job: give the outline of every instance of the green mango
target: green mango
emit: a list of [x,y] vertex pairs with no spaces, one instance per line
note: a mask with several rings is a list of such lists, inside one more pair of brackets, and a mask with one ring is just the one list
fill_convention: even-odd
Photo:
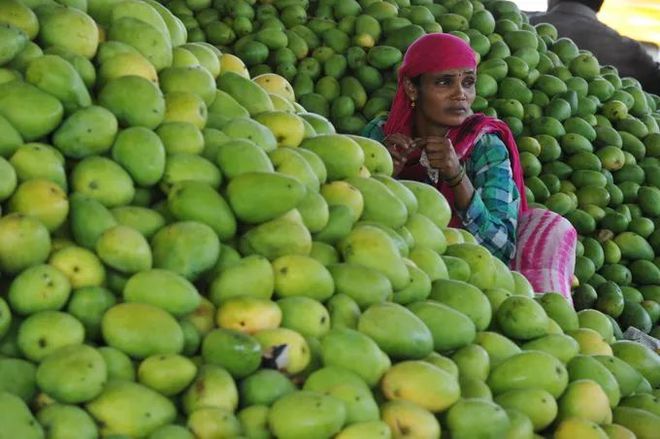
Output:
[[189,280],[196,280],[201,274],[214,267],[220,254],[220,244],[219,239],[213,229],[206,225],[195,221],[184,221],[172,223],[162,228],[153,236],[151,243],[153,258],[153,267],[167,269],[182,275]]
[[320,187],[320,183],[316,174],[307,160],[299,154],[297,148],[279,147],[267,154],[271,162],[275,172],[292,177],[303,183],[309,192],[318,192]]
[[636,260],[640,259],[647,260],[652,260],[654,255],[653,249],[645,239],[633,232],[623,232],[615,237],[614,241],[621,250],[622,257],[629,260]]
[[75,294],[68,303],[67,308],[67,312],[77,318],[84,326],[86,339],[95,341],[100,339],[100,331],[102,316],[109,308],[116,304],[116,297],[108,289],[96,286],[88,286],[77,289]]
[[340,400],[332,396],[327,396],[320,393],[309,391],[299,391],[284,396],[274,403],[268,415],[268,421],[271,431],[278,437],[296,438],[315,437],[331,437],[340,431],[345,422],[347,413],[344,403]]
[[102,329],[103,337],[107,344],[120,350],[135,358],[145,358],[151,355],[177,353],[183,348],[183,335],[180,325],[169,313],[152,305],[140,303],[122,303],[114,306],[107,311],[102,320]]
[[547,391],[555,398],[559,397],[568,384],[568,374],[564,365],[557,359],[548,353],[537,351],[527,351],[515,354],[493,368],[487,382],[494,395],[498,395],[507,391],[512,390],[537,388]]
[[466,346],[474,341],[476,334],[476,329],[474,324],[470,318],[458,311],[444,304],[430,301],[421,301],[410,304],[407,308],[411,311],[424,322],[431,332],[434,344],[434,350],[440,352],[446,352]]
[[126,171],[137,184],[144,187],[148,187],[153,185],[160,181],[165,171],[165,149],[161,140],[154,132],[147,128],[143,127],[131,127],[120,131],[116,137],[112,147],[112,154],[113,160],[122,165]]
[[168,37],[159,32],[159,30],[147,22],[128,16],[113,19],[108,31],[108,40],[123,42],[133,47],[152,63],[158,72],[172,65],[172,47],[171,42]]
[[445,264],[447,272],[447,276],[440,277],[440,279],[446,279],[457,280],[461,281],[466,282],[470,279],[471,273],[470,267],[468,263],[464,260],[460,258],[452,256],[442,255],[441,259],[442,259]]
[[506,433],[509,427],[509,420],[505,411],[499,406],[491,401],[475,398],[467,398],[459,401],[453,406],[449,410],[447,414],[447,422],[448,428],[453,437],[459,438],[478,437],[503,437]]
[[[420,359],[425,357],[433,350],[433,336],[422,320],[403,306],[392,303],[383,303],[370,306],[360,317],[358,325],[359,331],[374,339],[381,349],[393,358],[410,359]],[[382,325],[382,321],[388,321],[389,325]]]
[[660,216],[660,189],[649,185],[640,187],[638,194],[638,201],[641,208],[645,215],[654,218]]
[[177,47],[186,43],[187,39],[187,29],[179,18],[172,12],[168,8],[154,0],[144,0],[150,5],[160,14],[169,32],[172,47]]
[[490,323],[491,319],[491,306],[489,300],[479,289],[472,285],[461,281],[445,279],[441,279],[434,282],[430,298],[446,305],[468,316],[473,322],[478,331],[482,331],[486,329]]
[[347,178],[346,181],[361,192],[364,202],[364,210],[361,219],[375,221],[390,227],[396,229],[404,225],[407,219],[407,211],[406,207],[401,200],[397,197],[382,183],[374,178],[356,177]]
[[242,174],[253,172],[274,172],[274,168],[265,151],[252,141],[245,139],[235,139],[223,143],[219,145],[217,155],[215,159],[224,177],[230,180]]
[[313,241],[312,245],[312,249],[309,256],[315,259],[323,264],[324,266],[328,267],[334,264],[339,263],[339,258],[337,250],[332,246],[326,243],[318,241]]
[[578,354],[579,350],[579,345],[572,337],[562,334],[550,334],[528,342],[521,346],[525,350],[537,350],[547,352],[556,357],[565,364]]
[[71,286],[67,277],[61,272],[52,266],[45,264],[31,266],[16,276],[9,287],[7,298],[14,312],[26,315],[45,310],[57,310],[63,307],[69,297],[71,290]]
[[338,439],[357,439],[367,437],[381,437],[386,438],[390,437],[390,428],[384,421],[366,421],[364,422],[357,422],[350,425],[341,430],[335,437]]
[[295,391],[296,388],[289,378],[282,373],[278,371],[270,369],[260,369],[241,381],[239,387],[240,400],[247,406],[263,405],[269,406],[282,396]]
[[61,57],[54,55],[44,55],[30,62],[25,73],[25,78],[27,82],[36,86],[40,89],[58,98],[63,105],[66,112],[70,113],[82,108],[88,107],[92,104],[92,100],[84,82],[74,67],[68,62]]
[[[330,329],[330,317],[328,312],[321,302],[312,298],[303,296],[291,296],[278,300],[277,305],[282,313],[282,320],[281,327],[291,329],[308,338],[314,338],[318,339],[324,336]],[[260,364],[260,357],[256,362]]]
[[63,403],[76,404],[92,400],[102,392],[107,380],[107,371],[104,359],[96,349],[86,345],[72,345],[61,347],[50,354],[38,365],[36,376],[36,380],[40,389],[56,400]]
[[71,315],[58,311],[43,311],[31,315],[21,322],[17,339],[17,343],[25,358],[38,363],[62,346],[79,344],[83,342],[84,338],[84,329],[81,323]]
[[15,128],[25,141],[34,141],[52,132],[60,123],[63,117],[64,109],[61,102],[53,96],[28,83],[12,81],[8,83],[0,84],[0,114]]
[[30,362],[22,359],[14,358],[2,358],[0,361],[0,393],[8,392],[19,397],[25,402],[30,401],[36,392],[36,366]]
[[101,154],[109,150],[115,141],[118,130],[118,123],[113,113],[102,107],[96,106],[87,106],[87,108],[80,109],[69,116],[53,134],[53,144],[67,157],[81,159],[91,155]]
[[0,156],[8,158],[24,143],[20,134],[5,117],[0,115]]
[[256,83],[234,72],[226,72],[219,77],[217,83],[218,89],[227,93],[239,104],[243,106],[249,113],[252,116],[265,111],[273,111],[274,109],[272,102],[267,92]]
[[517,340],[531,340],[546,335],[549,322],[548,317],[543,308],[537,302],[530,298],[522,296],[512,296],[504,300],[496,314],[497,322],[504,335]]
[[36,416],[40,424],[48,431],[49,437],[56,439],[63,439],[67,437],[78,437],[82,439],[93,439],[98,437],[98,429],[92,417],[85,411],[81,408],[76,406],[55,403],[47,406],[39,411]]
[[238,390],[231,376],[226,370],[219,366],[208,364],[200,368],[196,378],[188,389],[183,395],[182,400],[184,411],[189,414],[200,408],[207,407],[214,407],[232,411],[235,410],[238,404]]
[[11,213],[0,218],[0,271],[9,274],[16,274],[31,266],[44,262],[50,253],[51,245],[51,239],[47,228],[35,218],[18,213]]
[[597,355],[592,357],[594,358],[609,370],[616,380],[619,386],[621,397],[627,397],[634,393],[642,379],[642,375],[630,365],[617,357],[604,355]]
[[440,256],[438,253],[427,247],[421,246],[416,246],[410,250],[408,257],[417,267],[425,272],[431,282],[441,279],[445,279],[450,278],[449,267],[445,258]]
[[154,7],[143,2],[132,0],[127,0],[120,3],[112,9],[110,19],[111,23],[123,17],[130,17],[144,22],[150,25],[156,29],[170,40],[169,30],[160,14],[156,10]]
[[311,374],[306,381],[303,390],[323,393],[337,398],[343,401],[346,407],[347,421],[346,422],[351,424],[361,422],[375,421],[379,419],[379,411],[376,403],[367,384],[362,380],[360,376],[351,371],[337,367],[324,367]]
[[345,294],[354,299],[360,308],[364,309],[373,304],[384,302],[392,293],[392,287],[388,278],[383,274],[377,270],[359,265],[346,263],[330,265],[328,268],[334,280],[336,294]]
[[150,129],[154,129],[163,122],[165,115],[165,98],[157,85],[141,76],[122,76],[109,81],[101,90],[98,96],[98,103],[112,112],[117,118],[121,126],[142,126]]
[[652,439],[660,427],[660,417],[646,410],[638,408],[621,406],[623,407],[618,407],[613,410],[613,422],[628,429],[639,439]]
[[42,47],[58,46],[89,59],[93,58],[96,53],[99,42],[99,32],[96,24],[91,17],[79,9],[67,7],[54,3],[49,3],[36,8],[35,12],[39,20],[39,32],[38,39]]
[[190,67],[168,67],[159,72],[159,84],[163,93],[186,92],[193,93],[202,99],[207,106],[212,104],[216,98],[217,94],[215,81],[212,75],[204,68],[200,66],[194,66]]
[[241,237],[239,244],[241,253],[246,255],[251,254],[258,254],[272,260],[285,255],[309,255],[312,244],[312,239],[308,230],[304,225],[298,212],[294,208],[292,217],[288,214],[263,223],[251,229]]
[[359,306],[351,297],[344,294],[335,294],[327,303],[328,310],[331,318],[331,328],[342,328],[357,329],[358,320],[361,313]]
[[554,397],[546,391],[541,389],[530,388],[528,389],[513,390],[502,393],[495,398],[495,402],[508,411],[509,410],[516,410],[524,414],[531,420],[534,431],[541,431],[553,422],[557,415],[558,411],[558,407]]
[[136,372],[133,364],[129,356],[119,350],[109,346],[103,346],[98,349],[105,361],[108,375],[108,380],[135,381]]
[[111,209],[111,214],[119,224],[131,227],[143,234],[149,240],[160,228],[164,226],[166,222],[164,217],[156,211],[145,207],[135,206],[122,206]]
[[[16,25],[19,23],[9,23],[4,20],[0,28],[0,34],[2,43],[0,45],[0,66],[8,63],[18,55],[28,44],[30,40],[24,29],[23,29]],[[34,13],[30,14],[34,17]],[[38,30],[38,22],[36,25]]]
[[240,117],[233,119],[224,126],[222,130],[228,137],[235,139],[247,139],[252,141],[262,148],[267,152],[277,149],[277,140],[271,131],[265,126],[254,120],[247,117]]
[[339,245],[339,249],[342,254],[345,261],[349,263],[354,263],[379,270],[388,277],[395,291],[404,288],[410,281],[408,271],[394,243],[386,233],[380,229],[372,226],[363,226],[353,230],[343,239]]
[[78,244],[84,247],[91,249],[95,248],[96,242],[105,230],[112,228],[118,224],[110,212],[101,202],[90,196],[80,193],[74,193],[70,199],[70,225],[73,237]]
[[645,379],[653,386],[657,386],[660,381],[660,369],[658,366],[660,362],[657,355],[653,355],[653,351],[642,345],[628,341],[618,341],[612,344],[612,349],[616,357],[624,361],[640,372]]
[[397,290],[393,295],[391,300],[395,302],[403,305],[425,299],[430,295],[432,286],[431,285],[431,281],[426,272],[419,268],[413,263],[406,261],[406,265],[409,273],[410,283],[405,288]]
[[224,198],[213,189],[205,183],[193,181],[182,181],[173,185],[168,194],[168,209],[175,218],[181,221],[197,221],[211,227],[217,234],[221,241],[232,238],[236,232],[236,221],[233,214]]
[[161,308],[176,316],[183,316],[192,312],[200,305],[201,297],[194,286],[187,280],[179,275],[166,270],[157,269],[138,272],[130,277],[123,291],[124,301],[129,302],[138,302],[153,305]]
[[297,255],[285,255],[274,260],[272,264],[275,282],[275,293],[280,297],[290,297],[305,296],[320,301],[324,301],[330,298],[334,291],[333,279],[330,272],[319,262],[309,256]]
[[157,355],[151,356],[142,361],[138,368],[138,378],[140,383],[143,384],[165,396],[170,396],[175,395],[183,391],[192,381],[195,377],[197,371],[197,367],[190,359],[180,355],[172,354],[167,355]]
[[150,434],[159,427],[174,421],[176,414],[176,409],[173,403],[164,396],[143,385],[126,381],[116,380],[107,384],[101,394],[95,399],[87,404],[86,409],[101,427],[100,431],[101,435],[106,436],[117,434],[123,434],[138,437],[143,437]]
[[74,191],[87,195],[99,201],[107,207],[114,207],[129,204],[133,198],[135,193],[135,189],[132,181],[128,173],[120,166],[110,159],[98,156],[92,156],[84,159],[76,164],[71,176],[72,184]]
[[560,326],[564,332],[578,329],[579,325],[579,320],[575,311],[568,301],[559,293],[546,293],[539,297],[538,301],[546,312],[546,314]]
[[302,200],[305,194],[305,187],[297,180],[283,174],[275,173],[253,172],[240,175],[231,180],[227,188],[227,196],[233,211],[240,220],[251,223],[261,223],[275,218],[296,207]]
[[187,423],[187,427],[195,437],[208,437],[222,432],[231,436],[238,436],[242,431],[241,423],[231,411],[216,407],[202,407],[190,413]]
[[329,205],[328,209],[329,213],[328,221],[322,229],[314,234],[314,240],[330,244],[334,244],[347,236],[351,231],[355,222],[355,215],[352,208],[343,204],[336,205]]
[[232,120],[239,117],[248,118],[250,114],[247,109],[229,94],[227,92],[220,90],[216,90],[216,94],[212,104],[208,105],[207,109],[208,110],[206,127],[211,128],[222,129]]
[[358,176],[365,159],[364,152],[357,142],[347,136],[338,134],[326,134],[306,139],[302,142],[301,147],[310,150],[318,155],[325,165],[327,172],[328,181],[338,180]]
[[217,190],[222,182],[222,175],[217,167],[210,161],[199,155],[187,153],[177,153],[167,156],[164,173],[159,186],[166,194],[173,184],[187,180],[191,180],[205,183]]
[[417,199],[418,203],[418,213],[426,216],[434,222],[434,224],[442,229],[448,226],[451,215],[451,209],[445,198],[441,196],[437,190],[430,186],[419,182],[404,180],[402,182],[407,188],[411,190]]
[[0,392],[0,421],[3,425],[2,438],[5,439],[15,438],[36,439],[43,439],[45,434],[41,425],[33,416],[26,404],[18,397],[8,392]]
[[621,394],[618,383],[613,374],[602,364],[591,356],[582,355],[578,355],[571,360],[567,365],[567,369],[569,374],[569,378],[571,382],[581,379],[589,379],[598,383],[606,394],[609,400],[610,407],[615,408],[619,403]]
[[521,352],[519,347],[509,339],[498,333],[486,331],[487,332],[478,332],[476,337],[475,342],[485,348],[489,355],[491,367],[494,367],[517,353]]
[[325,228],[329,221],[329,210],[327,202],[319,192],[307,191],[306,195],[297,207],[304,224],[312,234],[319,232]]
[[[40,221],[52,232],[57,229],[65,222],[68,209],[68,201],[65,193],[58,185],[51,181],[44,179],[30,180],[22,182],[17,188],[7,204],[9,212],[17,212],[33,216]],[[40,209],[37,205],[48,206]],[[10,178],[16,175],[11,171]]]

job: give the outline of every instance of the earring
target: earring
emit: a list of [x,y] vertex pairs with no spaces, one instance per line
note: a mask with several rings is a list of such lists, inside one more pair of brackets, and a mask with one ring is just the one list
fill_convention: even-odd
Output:
[[413,98],[411,101],[410,107],[411,105],[411,108],[415,108],[416,104],[415,100]]

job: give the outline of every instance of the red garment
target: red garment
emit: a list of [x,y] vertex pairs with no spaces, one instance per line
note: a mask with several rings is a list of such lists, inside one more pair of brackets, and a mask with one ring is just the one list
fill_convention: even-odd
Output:
[[[399,133],[411,136],[413,125],[413,109],[404,89],[403,77],[413,78],[423,73],[436,72],[457,68],[476,68],[476,55],[470,46],[463,40],[450,34],[432,33],[421,37],[409,46],[398,73],[398,88],[386,123],[383,128],[385,135]],[[526,200],[523,173],[515,140],[508,126],[503,121],[480,114],[476,114],[466,119],[461,126],[450,128],[448,135],[459,159],[464,162],[469,158],[475,144],[485,134],[497,134],[508,149],[514,181],[520,193],[520,214],[528,209]],[[418,162],[422,151],[414,151],[409,158],[408,164],[399,175],[399,178],[427,181],[427,170]],[[436,187],[443,194],[452,207],[454,199],[453,190],[440,180]],[[459,227],[461,223],[458,217],[454,214],[450,223],[451,227]]]

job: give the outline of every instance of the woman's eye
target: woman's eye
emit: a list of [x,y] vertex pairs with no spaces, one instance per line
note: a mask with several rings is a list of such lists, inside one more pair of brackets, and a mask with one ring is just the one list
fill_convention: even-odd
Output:
[[476,81],[474,78],[469,78],[464,81],[464,86],[467,87],[471,87],[475,85]]
[[447,79],[436,79],[435,82],[436,85],[449,85],[451,81]]

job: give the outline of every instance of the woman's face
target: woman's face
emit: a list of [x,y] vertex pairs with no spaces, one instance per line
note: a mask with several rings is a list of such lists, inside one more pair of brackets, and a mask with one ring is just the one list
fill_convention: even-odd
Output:
[[421,74],[417,85],[406,78],[406,91],[410,99],[415,101],[416,112],[421,112],[421,116],[429,123],[445,127],[452,127],[461,125],[466,118],[471,115],[471,107],[476,95],[475,87],[476,79],[476,72],[472,69],[451,69],[443,71]]

